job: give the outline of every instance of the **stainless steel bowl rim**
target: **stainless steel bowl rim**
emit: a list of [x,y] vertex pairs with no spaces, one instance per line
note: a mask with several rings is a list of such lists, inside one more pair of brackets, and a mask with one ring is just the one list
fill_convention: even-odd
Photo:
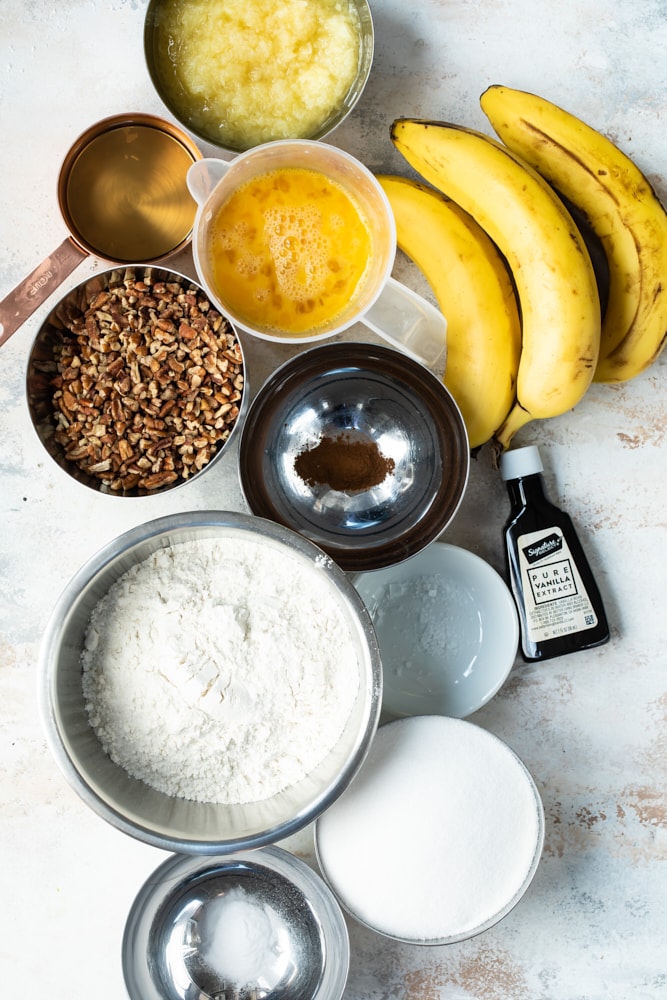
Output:
[[[249,507],[257,516],[268,517],[307,536],[328,553],[348,573],[371,571],[395,565],[414,555],[440,536],[459,510],[467,488],[470,470],[470,452],[467,432],[459,406],[443,382],[434,372],[393,347],[376,343],[335,341],[316,345],[285,361],[269,375],[251,401],[240,434],[238,471],[241,489]],[[353,388],[357,377],[384,385],[387,395],[399,391],[419,415],[420,425],[413,419],[412,434],[418,426],[432,434],[437,462],[449,457],[454,464],[432,483],[425,477],[414,476],[420,492],[415,496],[412,491],[377,505],[384,513],[379,521],[370,505],[366,511],[362,503],[374,503],[374,489],[354,495],[349,511],[359,511],[353,528],[327,520],[317,489],[297,500],[280,479],[277,457],[285,460],[289,452],[280,452],[277,445],[281,437],[290,435],[296,409],[323,387],[338,382],[334,391],[346,394],[346,405],[355,412]],[[429,474],[438,467],[424,464],[422,471]]]

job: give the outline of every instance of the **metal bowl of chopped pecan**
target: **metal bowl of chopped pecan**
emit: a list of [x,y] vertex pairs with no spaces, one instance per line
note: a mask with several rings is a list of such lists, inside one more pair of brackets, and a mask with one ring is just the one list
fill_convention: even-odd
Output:
[[154,266],[131,266],[99,272],[71,289],[53,308],[37,333],[27,364],[27,402],[33,425],[48,454],[71,477],[96,491],[120,497],[155,495],[185,484],[204,471],[222,454],[242,417],[245,399],[245,368],[242,347],[233,327],[211,304],[204,290],[193,280],[177,272]]

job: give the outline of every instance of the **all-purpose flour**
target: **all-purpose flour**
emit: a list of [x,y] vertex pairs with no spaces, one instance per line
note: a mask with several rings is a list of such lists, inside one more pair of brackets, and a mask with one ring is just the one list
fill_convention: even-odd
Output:
[[301,779],[321,762],[335,744],[349,716],[358,688],[357,654],[343,606],[322,571],[284,549],[277,550],[242,536],[185,541],[159,550],[120,577],[95,607],[87,630],[82,658],[84,695],[90,723],[110,757],[133,776],[168,794],[206,802],[243,803],[267,798]]

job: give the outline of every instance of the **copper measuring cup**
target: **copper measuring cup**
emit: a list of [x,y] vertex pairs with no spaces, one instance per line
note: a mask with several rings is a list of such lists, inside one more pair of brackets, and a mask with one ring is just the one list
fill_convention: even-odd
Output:
[[0,346],[11,336],[86,257],[93,255],[111,263],[127,265],[159,261],[176,253],[189,243],[197,205],[187,189],[186,176],[188,168],[201,157],[201,152],[184,131],[167,121],[149,114],[131,113],[106,117],[83,132],[70,148],[61,167],[57,189],[60,210],[70,235],[36,268],[0,302]]

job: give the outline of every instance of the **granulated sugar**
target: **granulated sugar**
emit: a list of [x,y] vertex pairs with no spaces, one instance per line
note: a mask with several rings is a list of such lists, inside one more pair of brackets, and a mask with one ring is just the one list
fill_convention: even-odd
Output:
[[95,608],[88,625],[82,657],[84,698],[91,725],[108,755],[129,773],[164,793],[205,802],[240,803],[265,799],[300,780],[317,766],[334,746],[350,714],[358,688],[357,654],[345,608],[322,570],[283,547],[277,549],[240,535],[232,537],[197,539],[162,548],[119,578]]
[[317,852],[325,876],[341,901],[356,917],[381,933],[406,940],[423,942],[462,938],[493,923],[522,894],[535,870],[543,836],[542,806],[530,775],[506,744],[483,729],[465,721],[435,715],[401,719],[379,728],[360,775],[316,823]]

